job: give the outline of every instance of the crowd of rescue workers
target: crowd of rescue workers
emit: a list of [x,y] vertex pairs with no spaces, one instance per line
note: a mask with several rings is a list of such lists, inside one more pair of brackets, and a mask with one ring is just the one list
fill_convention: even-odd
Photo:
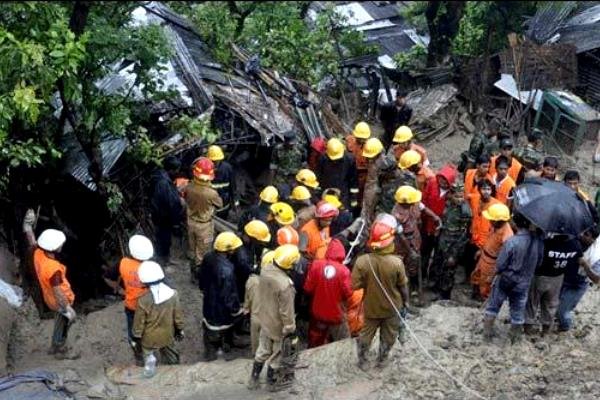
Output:
[[[517,148],[496,119],[488,122],[486,128],[474,136],[458,162],[445,165],[436,173],[430,169],[429,154],[415,142],[409,123],[412,112],[402,93],[382,110],[383,135],[376,139],[367,123],[360,121],[346,138],[316,139],[304,147],[293,130],[273,149],[268,186],[261,189],[257,204],[240,211],[234,169],[219,146],[213,145],[188,168],[171,156],[153,173],[149,205],[155,230],[153,240],[138,233],[129,239],[129,253],[105,275],[105,282],[123,296],[128,339],[137,365],[180,363],[176,343],[184,338],[184,320],[179,295],[164,273],[188,274],[170,260],[172,237],[186,236],[191,278],[203,293],[203,337],[205,361],[235,358],[248,333],[254,362],[248,388],[258,389],[260,373],[266,363],[266,384],[269,390],[281,390],[292,383],[300,346],[314,347],[349,337],[356,338],[359,368],[370,368],[369,349],[377,331],[380,339],[375,368],[384,366],[394,342],[405,343],[405,319],[425,303],[425,291],[431,301],[452,299],[456,271],[463,268],[473,299],[484,303],[483,338],[493,340],[495,319],[506,299],[509,304],[511,342],[520,340],[523,332],[534,336],[567,331],[573,327],[573,311],[591,284],[600,282],[600,240],[595,225],[576,235],[547,233],[513,208],[514,194],[521,184],[532,179],[557,181],[558,158],[543,154],[544,132],[535,129],[527,135],[527,143]],[[35,213],[29,209],[23,221],[24,232],[33,250],[34,264],[45,303],[56,314],[50,352],[58,358],[77,358],[78,351],[66,345],[69,328],[75,319],[74,297],[59,255],[67,236],[59,230],[47,229],[36,238],[34,231]],[[595,205],[579,187],[580,177],[576,170],[566,171],[562,180],[588,207],[595,222],[599,222]],[[224,231],[215,236],[215,217],[227,221],[232,213],[237,215],[237,231]]]

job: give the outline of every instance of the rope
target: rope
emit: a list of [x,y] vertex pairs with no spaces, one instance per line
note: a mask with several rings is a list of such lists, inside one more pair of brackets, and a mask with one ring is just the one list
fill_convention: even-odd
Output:
[[466,392],[474,396],[479,399],[488,400],[488,399],[475,390],[470,388],[462,381],[455,377],[434,358],[419,340],[413,330],[411,329],[406,320],[401,314],[381,282],[372,265],[370,255],[367,256],[370,268],[379,286],[382,290],[385,296],[397,314],[403,324],[413,339],[426,357],[430,359],[433,364],[452,380],[452,381]]

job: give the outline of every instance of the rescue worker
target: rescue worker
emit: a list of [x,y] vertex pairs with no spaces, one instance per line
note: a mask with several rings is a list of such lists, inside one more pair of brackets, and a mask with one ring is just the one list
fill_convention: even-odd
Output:
[[497,277],[494,281],[491,292],[484,315],[483,327],[484,331],[484,338],[489,342],[492,338],[494,321],[505,300],[508,298],[511,324],[510,333],[511,342],[515,343],[520,339],[525,319],[525,308],[530,284],[536,268],[543,260],[543,242],[539,234],[531,229],[531,224],[519,214],[515,214],[512,219],[518,229],[517,233],[508,239],[502,247],[496,261],[496,273]]
[[160,265],[152,261],[145,261],[139,266],[138,273],[139,279],[149,290],[138,299],[133,322],[132,335],[136,347],[140,347],[146,359],[152,354],[163,364],[179,364],[179,354],[173,341],[181,341],[184,337],[184,316],[177,291],[173,289],[164,283],[165,275]]
[[318,168],[319,161],[322,155],[325,154],[326,148],[326,140],[322,137],[317,137],[311,141],[308,159],[308,169],[314,171]]
[[202,262],[200,270],[199,287],[203,294],[203,339],[205,347],[205,361],[212,361],[217,359],[217,352],[221,347],[226,362],[234,358],[230,350],[233,345],[233,327],[237,318],[241,317],[243,310],[240,305],[238,290],[238,272],[231,260],[236,249],[242,246],[242,240],[231,232],[221,232],[216,238],[213,247],[214,251],[207,253]]
[[270,210],[272,216],[272,220],[268,223],[272,237],[270,244],[272,248],[276,246],[276,238],[277,232],[281,227],[286,226],[291,226],[295,228],[297,226],[295,213],[293,209],[289,204],[282,202],[278,202],[271,205]]
[[124,309],[126,318],[128,341],[134,351],[134,356],[138,365],[143,365],[143,359],[140,347],[136,348],[133,339],[132,331],[133,321],[138,299],[145,294],[149,290],[139,281],[138,270],[141,263],[152,258],[154,254],[152,242],[146,237],[142,235],[134,235],[129,239],[128,246],[130,257],[126,257],[122,258],[118,266],[108,273],[105,277],[115,289],[121,283],[124,289]]
[[422,162],[424,167],[429,167],[430,163],[428,159],[426,150],[422,147],[414,143],[414,135],[411,129],[407,126],[400,126],[395,132],[393,140],[393,153],[396,159],[399,160],[403,153],[409,150],[417,151],[421,157]]
[[352,133],[345,138],[346,147],[348,150],[354,157],[356,165],[358,188],[359,189],[358,196],[358,201],[361,205],[364,186],[366,181],[368,166],[367,160],[364,154],[364,148],[367,141],[371,136],[371,131],[369,125],[365,122],[362,121],[357,123]]
[[428,215],[435,223],[436,231],[441,228],[441,219],[421,202],[422,197],[422,193],[413,187],[407,186],[402,186],[397,189],[395,196],[396,204],[392,210],[391,214],[396,218],[398,224],[402,226],[403,230],[402,234],[397,236],[396,247],[397,252],[402,256],[406,267],[406,274],[409,278],[411,290],[415,295],[418,292],[422,297],[422,272],[421,257],[420,253],[422,240],[420,231],[421,219],[421,214]]
[[259,266],[262,258],[263,254],[271,242],[272,236],[267,225],[263,221],[257,220],[252,220],[244,226],[244,230],[241,238],[244,246],[251,260],[253,266]]
[[[428,180],[422,193],[422,200],[423,204],[441,218],[443,215],[449,191],[456,178],[457,170],[454,165],[448,164],[441,168],[434,178]],[[436,222],[427,215],[422,215],[422,237],[421,254],[423,267],[427,273],[428,280],[429,278],[429,263],[431,255],[435,248],[439,232],[436,228]]]
[[395,131],[398,127],[409,124],[413,111],[411,107],[407,105],[406,98],[408,93],[404,90],[399,89],[396,93],[395,101],[382,105],[380,113],[380,119],[384,129],[384,133],[382,138],[382,142],[386,150],[390,148]]
[[327,248],[330,240],[330,226],[334,218],[338,216],[339,210],[329,203],[323,200],[317,204],[316,214],[314,218],[301,227],[300,232],[300,237],[304,236],[304,240],[306,241],[306,249],[302,249],[310,262],[316,259],[319,249]]
[[480,155],[484,154],[484,150],[490,146],[493,140],[497,135],[500,129],[500,122],[494,118],[488,125],[486,132],[479,132],[474,135],[470,142],[469,149],[461,154],[461,161],[458,170],[462,172],[475,167],[475,163]]
[[80,354],[71,350],[66,344],[69,329],[76,317],[76,313],[72,307],[75,297],[67,277],[67,268],[57,258],[67,238],[62,231],[54,229],[47,229],[42,232],[36,241],[33,232],[33,224],[35,220],[35,214],[29,209],[23,223],[23,229],[27,237],[28,242],[31,247],[36,247],[33,253],[33,262],[36,274],[45,304],[49,309],[55,313],[55,319],[54,326],[49,354],[53,354],[56,359],[74,359],[79,358]]
[[354,222],[354,217],[352,213],[344,207],[343,203],[340,200],[340,193],[338,189],[326,189],[323,193],[322,199],[327,202],[331,204],[338,209],[339,213],[337,217],[333,219],[332,223],[330,226],[330,235],[333,237],[340,233],[350,226]]
[[495,172],[492,176],[492,181],[494,184],[496,193],[495,198],[505,205],[509,207],[512,201],[513,190],[516,186],[515,182],[512,177],[508,175],[509,169],[509,162],[507,158],[501,155],[495,158]]
[[439,234],[438,241],[431,268],[435,283],[434,289],[439,295],[440,299],[447,300],[451,299],[451,294],[454,284],[454,276],[465,247],[469,240],[469,226],[471,222],[471,211],[469,206],[464,200],[464,187],[463,183],[457,180],[450,188],[442,220],[442,227]]
[[311,194],[311,200],[313,203],[317,203],[320,197],[320,192],[319,182],[317,179],[317,177],[313,171],[309,169],[300,169],[297,173],[295,178],[297,183],[304,186],[308,189]]
[[291,190],[296,172],[306,166],[307,156],[305,147],[297,144],[297,132],[294,130],[284,132],[284,143],[276,145],[273,150],[270,167],[271,173],[271,181],[281,194],[281,198],[287,198]]
[[[378,329],[380,333],[380,345],[377,360],[379,366],[383,366],[395,341],[399,334],[401,322],[395,310],[400,311],[401,315],[406,315],[405,311],[409,306],[408,280],[405,273],[402,259],[394,254],[395,228],[381,222],[376,222],[372,226],[367,244],[373,253],[360,255],[354,264],[352,272],[352,286],[353,290],[364,289],[364,324],[357,342],[358,348],[358,367],[367,370],[367,355],[372,341]],[[388,299],[392,300],[393,306]]]
[[297,226],[301,227],[302,226],[311,219],[314,218],[316,207],[311,201],[311,194],[305,186],[299,185],[293,188],[290,198],[290,204],[294,210],[296,214],[296,220]]
[[381,159],[379,163],[381,172],[379,180],[379,186],[380,192],[377,197],[376,212],[379,213],[390,213],[396,203],[394,198],[397,188],[401,186],[411,186],[416,188],[416,179],[415,175],[408,171],[400,168],[395,158],[391,155],[388,155]]
[[486,145],[482,154],[486,154],[492,157],[500,154],[500,145],[503,140],[510,140],[510,135],[500,129],[503,127],[500,127],[498,131],[496,136],[496,140],[495,140],[490,143]]
[[482,211],[482,215],[486,220],[491,221],[492,230],[483,246],[476,256],[478,259],[476,267],[471,275],[470,280],[471,284],[478,287],[479,296],[484,300],[488,298],[491,290],[492,281],[496,273],[496,260],[501,249],[506,240],[513,235],[513,231],[510,225],[510,210],[505,204],[495,204]]
[[225,156],[220,146],[214,145],[210,145],[207,152],[207,157],[213,162],[215,171],[215,177],[212,182],[212,187],[217,191],[223,202],[223,206],[217,210],[216,215],[226,220],[232,208],[238,205],[235,177],[235,172],[230,163],[224,160]]
[[273,262],[274,251],[270,250],[264,254],[259,264],[256,265],[246,283],[245,291],[244,312],[245,315],[250,315],[251,354],[254,357],[258,348],[260,331],[260,322],[258,318],[258,314],[260,309],[259,293],[258,290],[260,280],[259,279],[261,268]]
[[246,224],[252,220],[257,219],[262,221],[268,224],[271,219],[271,215],[270,206],[279,201],[279,194],[277,189],[273,186],[267,186],[259,193],[259,202],[255,205],[251,207],[243,213],[238,222],[238,231],[242,231]]
[[349,337],[349,331],[345,316],[346,303],[352,294],[349,268],[342,264],[346,255],[344,246],[339,239],[334,238],[330,242],[324,259],[313,262],[309,270],[304,286],[305,293],[311,297],[311,315],[308,337],[308,348],[320,346],[330,342],[339,340]]
[[536,170],[540,165],[541,167],[544,158],[543,145],[543,132],[535,127],[527,137],[527,144],[523,147],[516,149],[513,155],[523,166],[527,170]]
[[490,167],[490,157],[486,154],[482,154],[476,161],[476,167],[473,169],[468,169],[465,173],[465,181],[464,188],[465,198],[468,202],[472,196],[477,195],[477,184],[481,181],[485,179],[492,181],[492,177],[489,173]]
[[336,188],[340,190],[342,203],[347,205],[351,210],[358,206],[357,197],[358,199],[358,186],[356,164],[353,156],[345,151],[344,145],[338,138],[332,138],[327,143],[326,155],[322,156],[316,174],[322,187],[325,188]]
[[553,156],[549,156],[544,159],[542,166],[542,170],[541,177],[550,180],[554,181],[558,180],[557,175],[559,164],[558,158]]
[[261,326],[258,349],[255,355],[249,386],[251,390],[259,387],[259,377],[265,363],[268,363],[267,374],[267,388],[271,391],[276,391],[282,389],[294,379],[294,368],[297,355],[298,338],[295,334],[296,329],[294,303],[295,290],[289,274],[300,258],[300,253],[298,247],[293,245],[283,245],[274,250],[272,263],[268,264],[262,268],[258,288],[258,299],[260,306],[258,317]]
[[173,234],[179,235],[183,221],[184,213],[183,203],[178,190],[174,183],[181,165],[179,161],[174,157],[167,157],[163,162],[163,168],[158,168],[153,171],[150,177],[150,190],[149,194],[150,204],[150,212],[155,231],[156,257],[163,265],[167,266],[170,261],[170,252]]
[[564,175],[563,182],[576,193],[577,193],[582,200],[585,201],[596,224],[600,223],[598,211],[595,206],[591,201],[589,196],[586,192],[581,189],[580,184],[580,175],[578,171],[574,170],[567,170]]
[[414,174],[416,182],[416,189],[421,191],[423,190],[428,179],[435,177],[434,172],[423,164],[421,156],[419,153],[413,150],[406,150],[401,156],[398,163],[399,168],[406,170]]
[[[466,271],[466,277],[470,277],[475,265],[475,260],[476,254],[485,244],[489,236],[491,229],[491,223],[483,216],[483,212],[491,206],[495,204],[502,204],[494,198],[495,192],[495,188],[492,182],[487,178],[477,182],[478,194],[471,196],[469,200],[472,215],[471,226],[471,238],[464,254],[464,264]],[[473,291],[475,296],[478,291]]]
[[509,139],[503,139],[499,144],[500,154],[495,156],[491,158],[490,163],[490,169],[489,173],[492,177],[496,173],[495,168],[496,160],[501,156],[505,157],[509,165],[508,171],[508,175],[516,182],[521,172],[522,165],[517,159],[513,157],[513,142]]
[[209,251],[214,235],[214,222],[213,218],[216,210],[223,206],[223,202],[216,191],[212,188],[210,183],[214,178],[214,164],[207,158],[201,157],[194,163],[193,170],[194,180],[186,187],[185,195],[188,211],[188,227],[189,245],[192,262],[190,266],[192,279],[193,281],[197,276],[197,266],[201,264],[204,256]]

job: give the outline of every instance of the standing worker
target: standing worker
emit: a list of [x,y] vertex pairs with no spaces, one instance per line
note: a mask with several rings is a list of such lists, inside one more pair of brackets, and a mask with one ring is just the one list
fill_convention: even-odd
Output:
[[238,202],[236,189],[235,174],[234,170],[230,163],[224,160],[224,154],[220,146],[214,145],[210,145],[207,152],[207,157],[213,162],[215,171],[215,177],[212,182],[212,187],[217,191],[223,202],[223,206],[217,210],[216,215],[226,220],[232,207],[237,206]]
[[302,226],[311,219],[314,218],[316,207],[311,201],[311,194],[305,186],[299,185],[293,189],[289,199],[290,203],[296,214],[297,227],[301,227]]
[[295,335],[296,328],[294,302],[295,290],[289,275],[294,266],[300,259],[300,253],[297,246],[289,245],[278,246],[273,255],[273,262],[265,266],[261,272],[258,289],[260,306],[259,319],[261,328],[259,340],[259,346],[255,356],[251,377],[248,387],[253,390],[259,387],[259,377],[265,363],[268,362],[267,377],[267,383],[269,391],[276,391],[282,389],[293,380],[298,339]]
[[271,205],[279,201],[279,191],[273,186],[267,186],[259,193],[259,202],[251,207],[243,213],[238,222],[238,231],[242,231],[247,223],[255,219],[268,223],[271,215],[270,208]]
[[510,207],[513,195],[513,190],[516,186],[515,182],[512,177],[508,175],[509,169],[509,162],[507,158],[501,155],[495,158],[495,174],[492,175],[492,180],[495,186],[496,193],[495,198],[505,205]]
[[369,125],[365,122],[358,122],[355,127],[352,134],[346,136],[345,140],[347,149],[353,154],[356,164],[358,187],[359,191],[358,198],[359,205],[362,201],[362,196],[367,175],[368,167],[367,159],[364,155],[364,147],[367,141],[371,136],[371,131]]
[[304,251],[310,262],[317,257],[317,253],[320,249],[327,248],[330,240],[330,226],[334,218],[338,216],[339,210],[334,206],[326,201],[322,200],[317,205],[316,213],[314,218],[301,227],[300,232],[300,236],[303,236],[306,243],[306,248]]
[[67,238],[63,232],[55,229],[47,229],[43,231],[36,242],[33,230],[35,215],[32,210],[28,210],[23,223],[23,229],[26,235],[28,243],[31,247],[37,246],[33,253],[33,262],[37,277],[42,293],[44,301],[48,308],[55,313],[55,321],[51,344],[49,353],[54,355],[58,359],[74,359],[79,357],[78,353],[72,353],[66,344],[69,329],[77,315],[72,306],[75,296],[67,279],[67,268],[57,258]]
[[336,188],[340,190],[342,203],[346,205],[349,209],[355,209],[358,205],[358,190],[357,172],[355,160],[353,156],[345,151],[344,145],[338,138],[332,138],[327,143],[326,155],[322,156],[316,174],[322,187],[326,189],[329,188]]
[[320,185],[316,175],[312,170],[308,169],[302,169],[297,172],[295,177],[297,183],[304,186],[308,189],[311,194],[311,199],[313,203],[317,203],[320,197]]
[[238,294],[238,286],[235,268],[231,260],[236,249],[242,247],[242,241],[233,232],[221,232],[216,238],[213,246],[214,250],[206,254],[200,268],[199,287],[203,294],[203,339],[205,347],[205,361],[212,361],[217,359],[217,351],[221,348],[227,361],[233,359],[231,348],[233,344],[233,327],[237,317],[241,316],[243,312]]
[[409,305],[408,280],[405,273],[402,259],[394,254],[395,228],[381,222],[376,222],[371,229],[368,244],[374,253],[361,255],[356,261],[352,273],[352,286],[354,290],[364,289],[364,324],[358,340],[358,367],[366,371],[367,363],[367,354],[376,332],[379,328],[380,334],[380,344],[378,356],[378,366],[382,366],[386,360],[400,330],[400,321],[395,309],[402,314]]
[[276,145],[273,150],[270,167],[271,177],[271,181],[281,194],[281,198],[287,198],[291,190],[296,172],[306,165],[307,158],[306,149],[302,146],[298,145],[297,140],[297,133],[293,129],[284,133],[284,143]]
[[124,289],[124,308],[127,325],[128,340],[134,352],[134,356],[138,365],[143,363],[141,349],[134,344],[132,330],[134,317],[138,299],[145,294],[148,290],[146,286],[140,282],[138,272],[140,266],[142,262],[149,260],[153,257],[154,251],[152,243],[148,238],[142,235],[133,235],[129,240],[128,245],[130,257],[123,257],[118,266],[105,277],[116,285],[118,285],[119,280],[122,284]]
[[246,283],[244,305],[244,314],[250,316],[251,353],[253,357],[258,349],[260,332],[260,322],[258,318],[258,315],[260,311],[260,304],[258,288],[259,286],[261,269],[267,265],[273,262],[274,252],[272,250],[265,253],[259,264],[256,265]]
[[160,265],[152,261],[145,261],[139,266],[138,273],[140,282],[149,288],[148,292],[138,299],[137,306],[134,317],[132,333],[134,342],[141,348],[147,363],[151,356],[158,357],[160,362],[167,364],[179,364],[179,354],[174,345],[174,340],[181,341],[184,337],[184,316],[177,291],[174,290],[163,282],[165,277],[164,273]]
[[521,173],[522,165],[513,155],[513,142],[509,139],[504,139],[500,141],[499,147],[500,149],[500,154],[495,156],[491,158],[490,165],[490,169],[489,174],[493,176],[496,172],[496,160],[501,156],[505,158],[508,163],[508,174],[516,183]]
[[399,127],[404,125],[408,125],[413,113],[412,107],[408,106],[406,101],[407,91],[399,89],[396,93],[396,97],[395,101],[384,104],[381,108],[380,117],[384,130],[384,134],[382,138],[383,144],[387,151],[391,145],[395,130]]
[[492,177],[489,173],[490,169],[490,157],[486,154],[481,154],[476,160],[476,164],[475,168],[466,170],[465,175],[464,188],[465,198],[468,202],[472,196],[477,196],[477,184],[481,181],[485,179],[492,181]]
[[403,153],[409,150],[417,151],[421,157],[422,162],[424,167],[429,167],[430,163],[428,159],[426,150],[421,146],[414,143],[414,135],[411,129],[407,126],[400,126],[395,132],[393,140],[393,153],[396,159],[399,160]]
[[484,154],[484,150],[490,146],[494,137],[496,137],[500,128],[500,122],[494,118],[489,124],[486,132],[479,132],[474,135],[469,144],[469,149],[461,154],[461,161],[458,169],[460,172],[464,172],[475,167],[475,163],[480,155]]
[[214,235],[214,222],[213,218],[216,210],[223,206],[223,202],[216,191],[212,188],[210,183],[214,178],[214,165],[208,158],[202,157],[193,165],[193,173],[194,179],[187,187],[185,193],[185,197],[188,209],[188,226],[189,244],[192,261],[190,266],[192,281],[197,277],[197,268],[202,262],[204,255],[209,251]]
[[404,170],[406,170],[414,174],[416,183],[416,188],[421,191],[425,188],[426,183],[428,179],[436,177],[434,173],[430,168],[425,166],[422,159],[421,155],[417,152],[413,150],[408,150],[403,153],[399,159],[398,163],[398,167]]

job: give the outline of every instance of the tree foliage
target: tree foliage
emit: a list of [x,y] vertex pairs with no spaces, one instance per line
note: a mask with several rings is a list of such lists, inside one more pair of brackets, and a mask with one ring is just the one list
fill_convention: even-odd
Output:
[[191,17],[194,24],[211,48],[216,59],[225,65],[229,65],[234,59],[231,49],[231,42],[239,45],[252,53],[260,56],[262,65],[290,75],[297,79],[306,80],[312,84],[319,82],[325,75],[337,75],[341,59],[366,54],[373,51],[372,47],[365,44],[361,33],[343,26],[344,18],[333,11],[332,7],[318,14],[314,23],[309,23],[305,17],[310,2],[299,1],[269,2],[224,2],[207,2],[179,8]]

